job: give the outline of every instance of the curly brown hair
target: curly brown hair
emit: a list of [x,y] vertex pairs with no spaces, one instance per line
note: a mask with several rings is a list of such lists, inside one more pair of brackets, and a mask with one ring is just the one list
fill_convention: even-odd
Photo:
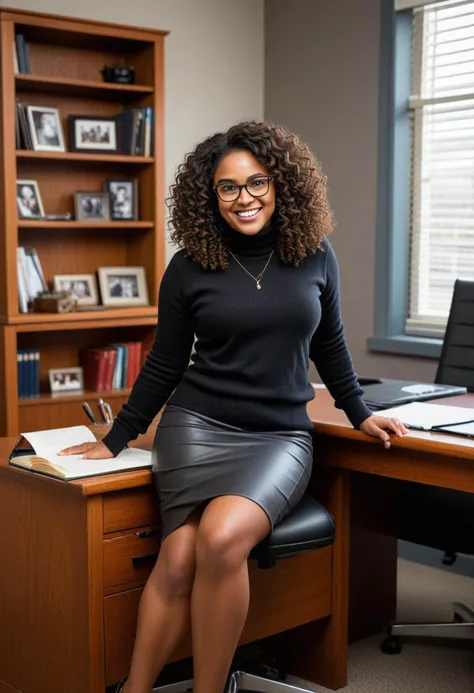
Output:
[[234,151],[248,151],[268,170],[274,181],[276,196],[276,206],[272,219],[278,230],[277,248],[282,261],[298,266],[309,255],[322,248],[323,237],[329,234],[333,227],[333,215],[327,196],[327,182],[318,162],[307,146],[295,135],[278,126],[264,122],[251,121],[237,124],[224,133],[217,133],[196,146],[195,150],[186,156],[184,163],[180,165],[169,199],[171,238],[179,246],[185,249],[188,256],[204,268],[213,270],[224,269],[228,266],[228,253],[222,233],[223,221],[219,212],[216,196],[212,188],[215,170],[225,156]]

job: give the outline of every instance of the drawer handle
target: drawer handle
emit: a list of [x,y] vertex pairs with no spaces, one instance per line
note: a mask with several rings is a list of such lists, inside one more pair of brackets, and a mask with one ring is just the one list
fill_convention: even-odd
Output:
[[140,538],[146,538],[157,535],[156,534],[156,529],[147,529],[149,530],[145,530],[136,532],[136,536]]
[[132,557],[132,562],[134,566],[138,567],[144,564],[153,563],[155,562],[158,556],[158,552],[155,552],[155,553],[147,555],[141,556],[136,556]]

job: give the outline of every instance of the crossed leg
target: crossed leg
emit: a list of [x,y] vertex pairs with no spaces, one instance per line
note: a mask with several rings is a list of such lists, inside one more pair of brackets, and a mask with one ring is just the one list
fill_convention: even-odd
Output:
[[235,650],[247,617],[249,599],[248,556],[253,547],[270,532],[270,521],[262,508],[252,501],[242,497],[229,495],[216,498],[209,502],[200,518],[195,514],[163,541],[158,560],[144,590],[140,603],[136,638],[129,677],[123,689],[124,693],[150,693],[156,678],[191,625],[193,644],[194,676],[194,693],[222,693]]
[[200,521],[197,535],[196,558],[196,572],[191,601],[194,672],[194,693],[222,693],[237,644],[246,621],[249,602],[248,556],[253,547],[267,535],[271,528],[268,517],[261,507],[252,501],[238,496],[222,496],[211,501],[205,510]]

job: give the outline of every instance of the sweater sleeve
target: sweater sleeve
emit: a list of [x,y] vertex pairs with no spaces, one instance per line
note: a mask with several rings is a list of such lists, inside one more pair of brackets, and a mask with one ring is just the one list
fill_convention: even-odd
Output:
[[352,424],[356,428],[367,418],[373,414],[362,399],[363,391],[358,382],[345,337],[340,307],[339,272],[337,260],[333,249],[329,242],[325,241],[326,269],[326,283],[321,295],[321,320],[312,338],[310,346],[310,357],[314,363],[322,380],[335,400],[335,406],[344,411]]
[[160,287],[158,314],[158,323],[152,348],[136,380],[129,398],[118,414],[110,431],[103,439],[104,443],[114,455],[118,454],[129,441],[136,438],[140,433],[145,433],[153,419],[169,398],[181,379],[189,363],[194,337],[192,321],[183,294],[183,253],[177,253],[170,262],[164,274]]

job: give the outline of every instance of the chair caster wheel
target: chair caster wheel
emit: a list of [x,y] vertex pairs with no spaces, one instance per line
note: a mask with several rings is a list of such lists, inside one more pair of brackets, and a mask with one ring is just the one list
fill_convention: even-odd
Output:
[[400,654],[402,650],[402,646],[398,637],[392,635],[388,635],[383,641],[381,645],[381,651],[384,653],[389,655]]

